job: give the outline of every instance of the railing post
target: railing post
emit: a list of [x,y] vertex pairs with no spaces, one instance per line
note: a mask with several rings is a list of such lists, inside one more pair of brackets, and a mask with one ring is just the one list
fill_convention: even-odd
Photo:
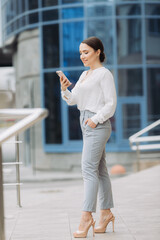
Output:
[[2,148],[0,144],[0,240],[5,240],[5,234],[4,219],[4,206],[3,191],[3,179],[2,164]]
[[16,185],[17,191],[17,204],[19,207],[23,207],[21,205],[20,188],[20,172],[19,157],[19,137],[17,134],[16,139],[17,143],[16,144],[16,162],[19,164],[16,164],[16,179],[17,187]]

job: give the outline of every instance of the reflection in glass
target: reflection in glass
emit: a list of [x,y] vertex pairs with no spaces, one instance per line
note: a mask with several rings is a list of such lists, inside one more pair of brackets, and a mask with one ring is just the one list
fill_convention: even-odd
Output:
[[118,88],[119,96],[142,96],[143,94],[143,88],[142,73],[142,69],[120,69],[118,72]]
[[123,104],[122,108],[123,116],[123,137],[124,139],[128,139],[130,136],[139,131],[141,127],[140,110],[140,105],[138,104]]
[[121,64],[137,64],[142,63],[142,55],[141,36],[141,20],[139,19],[126,19],[121,20],[117,20],[117,34],[118,52],[117,50],[118,58],[118,63]]
[[83,17],[84,12],[83,14],[83,8],[81,7],[78,8],[68,8],[62,9],[62,18],[66,19],[73,18],[78,18]]
[[61,122],[61,103],[60,88],[59,79],[56,73],[46,73],[44,76],[44,89],[45,105],[45,109],[46,107],[49,111],[49,116],[46,118],[45,123],[45,137],[46,143],[51,144],[55,144],[62,143],[62,139]]
[[43,14],[43,21],[48,21],[57,20],[58,18],[58,10],[56,9],[57,10],[53,9],[55,10],[44,11]]
[[[148,110],[148,122],[149,124],[159,119],[160,119],[160,69],[156,68],[151,68],[147,70],[147,90],[148,100],[147,104]],[[160,130],[159,133],[160,135]]]
[[58,0],[42,0],[42,6],[45,7],[53,6],[58,5]]
[[44,67],[46,68],[50,68],[59,67],[59,28],[58,24],[53,24],[55,25],[51,25],[45,26],[43,28],[43,52],[44,60],[43,58]]
[[87,11],[87,16],[89,17],[104,16],[111,16],[112,14],[112,6],[110,5],[106,6],[108,5],[97,5],[93,6],[88,6]]
[[118,15],[122,15],[126,16],[124,15],[130,15],[128,16],[133,15],[140,15],[141,13],[141,8],[139,4],[124,4],[122,5],[118,5],[116,8],[116,14]]
[[64,23],[63,26],[63,65],[66,66],[77,66],[82,65],[79,54],[79,46],[83,39],[83,22],[72,22],[70,23]]
[[31,13],[33,14],[29,14],[28,18],[29,16],[29,23],[32,24],[39,22],[38,21],[38,13]]
[[110,19],[106,20],[89,20],[88,23],[87,27],[88,31],[88,37],[92,36],[96,36],[96,37],[100,38],[104,45],[105,52],[108,64],[112,64],[113,62],[113,29],[112,20]]
[[146,53],[147,63],[149,64],[153,64],[160,63],[160,29],[160,19],[156,19],[156,18],[154,19],[147,19],[146,22]]

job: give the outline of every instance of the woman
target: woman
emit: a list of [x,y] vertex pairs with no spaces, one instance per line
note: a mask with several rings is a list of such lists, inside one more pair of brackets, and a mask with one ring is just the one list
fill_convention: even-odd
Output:
[[[102,63],[105,59],[104,48],[101,40],[95,37],[91,37],[81,42],[80,47],[79,46],[80,53],[80,57],[85,67],[89,67],[89,70],[82,73],[74,88],[73,88],[71,92],[66,88],[71,84],[67,79],[62,77],[60,78],[62,94],[62,98],[70,105],[76,105],[80,111],[80,122],[83,135],[82,169],[82,174],[84,182],[84,196],[83,209],[80,222],[79,229],[73,234],[75,238],[82,238],[87,236],[88,231],[91,226],[93,227],[93,234],[105,232],[107,226],[110,221],[112,221],[114,232],[114,216],[110,210],[113,206],[111,184],[106,165],[105,156],[105,146],[111,134],[111,126],[109,118],[113,117],[116,107],[116,94],[113,76],[109,70],[103,67]],[[98,188],[99,186],[100,216],[99,226],[96,228],[94,227],[95,223],[91,213],[96,211],[96,207]]]

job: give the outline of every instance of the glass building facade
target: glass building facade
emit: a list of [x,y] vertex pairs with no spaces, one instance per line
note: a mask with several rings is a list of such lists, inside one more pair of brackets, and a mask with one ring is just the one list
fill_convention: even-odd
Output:
[[55,72],[61,69],[73,83],[71,87],[73,87],[84,69],[79,56],[79,45],[82,40],[90,36],[97,36],[103,41],[107,58],[105,65],[114,75],[118,98],[117,109],[115,115],[111,120],[112,124],[112,135],[106,148],[110,151],[130,151],[128,137],[156,120],[160,118],[160,14],[160,0],[135,0],[130,1],[124,0],[1,0],[2,14],[2,20],[3,42],[5,43],[9,38],[29,29],[39,28],[39,32],[41,64],[40,70],[42,107],[48,108],[50,113],[48,118],[44,122],[42,127],[44,151],[49,152],[77,152],[81,151],[82,145],[82,138],[79,121],[79,112],[75,106],[69,106],[61,99],[59,79]]

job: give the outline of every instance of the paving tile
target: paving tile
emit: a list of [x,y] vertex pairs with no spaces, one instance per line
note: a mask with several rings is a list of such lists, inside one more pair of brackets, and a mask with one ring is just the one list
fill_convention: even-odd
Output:
[[[80,181],[75,184],[72,182],[67,182],[59,183],[59,187],[52,187],[50,183],[44,183],[47,185],[30,185],[30,187],[22,189],[22,204],[24,206],[20,209],[16,207],[16,193],[11,189],[5,189],[5,212],[6,240],[73,240],[73,232],[77,230],[79,223],[83,198],[83,183]],[[92,235],[92,229],[89,230],[87,239],[100,240],[159,240],[160,232],[160,193],[159,189],[160,183],[160,166],[156,167],[117,179],[112,180],[113,193],[115,205],[113,212],[116,218],[115,221],[115,233],[112,232],[112,224],[110,223],[107,227],[105,234],[96,234],[94,238]],[[99,219],[99,208],[97,205],[97,212],[93,214],[97,224]]]

